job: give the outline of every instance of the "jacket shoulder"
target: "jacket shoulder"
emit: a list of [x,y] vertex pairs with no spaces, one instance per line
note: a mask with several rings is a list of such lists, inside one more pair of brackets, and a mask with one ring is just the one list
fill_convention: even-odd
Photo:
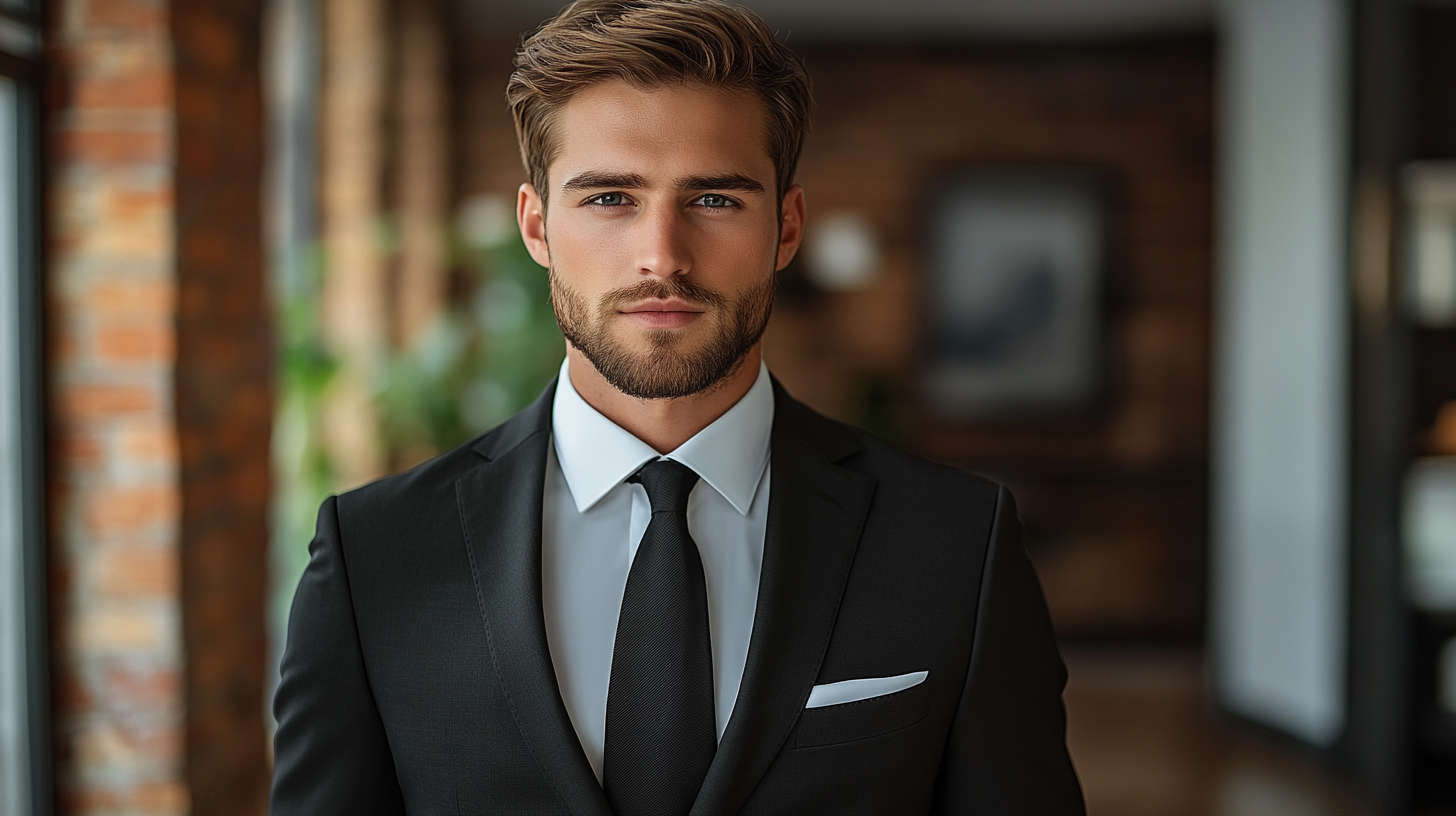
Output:
[[482,460],[473,448],[485,437],[485,434],[405,471],[383,477],[340,494],[338,498],[341,511],[390,505],[432,492],[445,487],[453,488],[454,481]]
[[857,459],[844,463],[878,478],[882,486],[891,485],[896,493],[909,494],[919,493],[926,496],[941,496],[958,501],[995,506],[1004,487],[994,480],[980,474],[929,460],[904,450],[864,430],[851,429],[862,446],[862,452]]
[[492,459],[501,455],[539,433],[549,431],[552,401],[555,389],[554,379],[532,403],[498,426],[411,469],[379,479],[339,495],[340,513],[368,512],[378,508],[394,508],[432,499],[445,491],[453,500],[454,484],[462,475]]
[[825,416],[781,391],[777,406],[783,417],[782,427],[836,464],[875,478],[882,491],[888,489],[897,494],[929,493],[936,496],[953,495],[961,502],[967,501],[995,503],[1004,486],[985,476],[933,461],[907,451],[865,430]]

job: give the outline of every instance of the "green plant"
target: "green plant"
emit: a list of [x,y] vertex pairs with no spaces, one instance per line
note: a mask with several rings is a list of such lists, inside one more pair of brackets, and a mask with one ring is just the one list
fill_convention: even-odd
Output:
[[[497,226],[483,233],[452,235],[451,254],[458,277],[458,291],[432,325],[408,348],[383,351],[373,391],[379,434],[394,467],[412,465],[466,441],[502,421],[530,402],[556,373],[565,349],[551,309],[547,275],[530,257],[515,230]],[[315,245],[302,253],[298,283],[280,293],[278,312],[278,390],[273,449],[275,496],[273,515],[273,632],[282,634],[295,584],[307,563],[316,512],[324,499],[337,490],[336,469],[322,435],[324,399],[340,367],[322,333],[319,291],[328,266],[321,249]],[[381,228],[381,252],[389,252],[388,229]]]
[[468,246],[457,240],[454,255],[462,261],[465,295],[449,305],[414,344],[393,354],[384,366],[377,401],[384,439],[396,462],[416,460],[456,446],[501,422],[530,402],[557,371],[564,352],[564,344],[551,309],[546,272],[533,261],[515,233],[509,239],[483,246]]

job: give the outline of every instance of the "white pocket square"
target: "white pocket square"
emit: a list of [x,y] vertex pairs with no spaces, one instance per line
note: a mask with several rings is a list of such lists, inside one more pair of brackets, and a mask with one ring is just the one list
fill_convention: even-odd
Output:
[[928,676],[928,671],[918,671],[891,677],[867,678],[849,680],[814,686],[805,707],[815,708],[855,702],[903,691],[924,682]]

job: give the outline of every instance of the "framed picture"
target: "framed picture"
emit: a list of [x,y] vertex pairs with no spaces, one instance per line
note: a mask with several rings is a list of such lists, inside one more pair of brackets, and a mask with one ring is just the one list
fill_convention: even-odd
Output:
[[1052,418],[1090,411],[1101,397],[1104,375],[1104,336],[1103,291],[1110,217],[1110,179],[1106,172],[1084,167],[995,167],[960,171],[938,180],[929,199],[926,339],[923,396],[928,413],[938,419],[968,421]]

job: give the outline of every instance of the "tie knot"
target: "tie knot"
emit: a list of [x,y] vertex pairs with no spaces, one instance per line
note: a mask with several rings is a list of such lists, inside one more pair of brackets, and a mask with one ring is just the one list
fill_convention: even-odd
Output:
[[685,515],[689,496],[700,476],[690,468],[673,460],[659,459],[645,465],[628,480],[642,484],[646,491],[653,513],[668,512]]

